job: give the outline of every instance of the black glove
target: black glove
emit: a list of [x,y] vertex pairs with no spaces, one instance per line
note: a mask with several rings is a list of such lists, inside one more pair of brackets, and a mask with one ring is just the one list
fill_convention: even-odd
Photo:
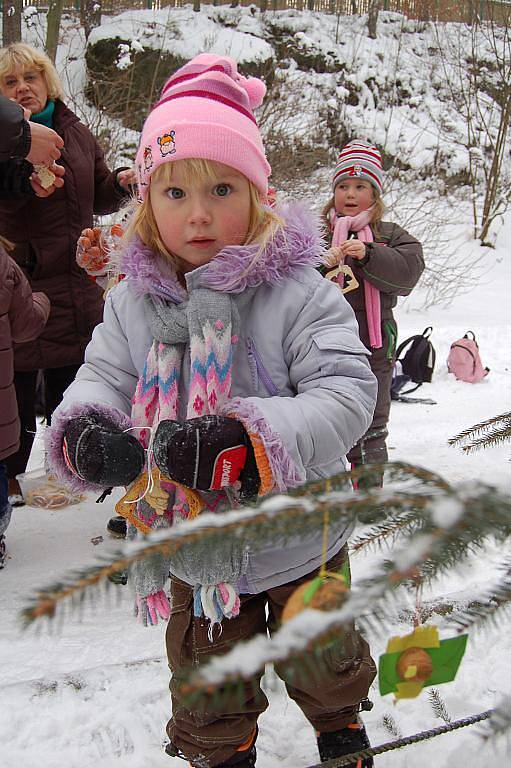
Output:
[[105,487],[129,485],[143,470],[145,462],[145,452],[138,440],[128,432],[124,432],[110,420],[98,413],[92,413],[72,419],[65,428],[63,446],[64,458],[68,467],[86,481]]
[[260,481],[252,445],[247,433],[241,422],[229,417],[208,415],[188,420],[183,423],[166,419],[159,423],[153,444],[154,460],[163,474],[187,487],[202,490],[218,490],[233,485],[238,479],[241,483],[240,497],[244,499],[257,495]]

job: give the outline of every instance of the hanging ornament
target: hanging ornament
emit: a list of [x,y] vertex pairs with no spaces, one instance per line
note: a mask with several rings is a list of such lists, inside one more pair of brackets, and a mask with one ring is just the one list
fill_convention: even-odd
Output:
[[359,282],[355,276],[351,267],[345,264],[341,264],[324,274],[325,278],[334,282],[336,282],[342,293],[345,294],[359,287]]
[[388,642],[386,652],[379,658],[379,689],[382,696],[394,692],[396,700],[417,697],[424,687],[435,686],[454,680],[465,651],[468,634],[440,641],[438,628],[433,625],[417,626],[412,633],[401,637],[393,637]]
[[302,611],[306,609],[313,609],[323,611],[330,611],[339,609],[348,597],[349,593],[349,587],[344,575],[328,573],[325,577],[321,575],[301,585],[292,593],[285,606],[282,616],[282,622],[289,621]]
[[126,493],[115,505],[116,514],[124,517],[142,533],[147,534],[151,533],[151,528],[140,514],[138,507],[138,502],[144,499],[158,516],[165,514],[169,496],[169,488],[174,487],[180,491],[188,509],[187,517],[192,520],[199,514],[203,507],[203,502],[198,492],[162,476],[158,468],[153,468],[151,472],[144,471],[129,487]]

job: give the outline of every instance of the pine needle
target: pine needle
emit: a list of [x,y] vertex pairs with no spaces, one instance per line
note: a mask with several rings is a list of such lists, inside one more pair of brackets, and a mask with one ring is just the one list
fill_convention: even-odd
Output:
[[388,713],[383,716],[382,720],[382,724],[386,731],[394,738],[401,738],[402,734],[401,730],[396,722],[394,718],[391,714]]
[[451,723],[452,719],[449,714],[446,707],[445,703],[440,694],[436,688],[433,688],[428,691],[428,696],[431,706],[436,717],[442,720],[447,724]]
[[447,441],[450,446],[464,445],[463,450],[468,453],[474,450],[499,444],[511,438],[511,412],[497,415],[464,430]]

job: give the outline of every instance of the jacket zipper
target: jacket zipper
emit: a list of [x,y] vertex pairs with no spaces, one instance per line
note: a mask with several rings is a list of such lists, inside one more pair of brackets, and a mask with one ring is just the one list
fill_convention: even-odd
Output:
[[251,337],[247,337],[246,344],[249,363],[254,388],[257,389],[259,377],[269,395],[274,396],[278,395],[279,393],[277,388],[266,369]]

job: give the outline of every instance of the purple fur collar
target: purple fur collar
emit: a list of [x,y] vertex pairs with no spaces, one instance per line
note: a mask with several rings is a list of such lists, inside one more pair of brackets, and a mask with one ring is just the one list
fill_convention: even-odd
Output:
[[[221,292],[238,293],[261,284],[277,284],[285,278],[294,276],[302,267],[315,267],[320,264],[324,246],[321,235],[319,219],[302,202],[276,208],[276,213],[285,221],[285,227],[280,229],[260,254],[258,244],[228,247],[221,251],[214,260],[201,269],[200,285]],[[152,294],[178,303],[186,299],[186,292],[179,282],[174,270],[162,256],[156,255],[136,237],[128,245],[121,256],[120,271],[130,278],[130,284],[137,295]]]

